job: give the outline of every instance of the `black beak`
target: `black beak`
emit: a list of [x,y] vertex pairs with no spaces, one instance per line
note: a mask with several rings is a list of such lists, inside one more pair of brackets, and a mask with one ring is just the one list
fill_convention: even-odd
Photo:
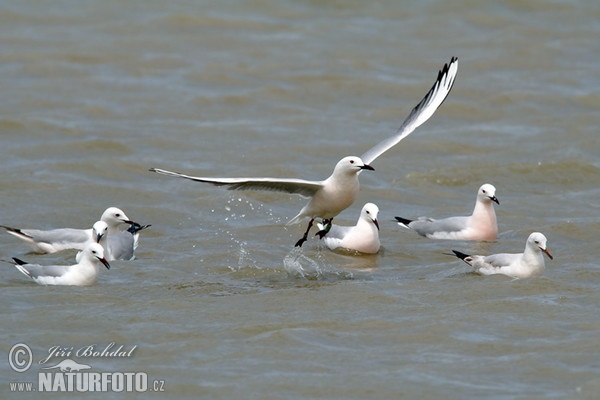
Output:
[[105,234],[99,233],[98,233],[97,236],[96,241],[98,244],[104,235]]
[[110,270],[110,265],[106,259],[105,258],[101,258],[97,257],[108,270]]
[[380,229],[377,219],[373,219],[373,223],[374,223],[378,230],[379,231]]
[[499,201],[496,196],[492,196],[494,197],[490,197],[490,201],[491,200],[497,204],[499,205],[500,204]]
[[369,170],[374,171],[375,169],[371,166],[366,164],[362,166],[361,165],[360,169],[365,170]]

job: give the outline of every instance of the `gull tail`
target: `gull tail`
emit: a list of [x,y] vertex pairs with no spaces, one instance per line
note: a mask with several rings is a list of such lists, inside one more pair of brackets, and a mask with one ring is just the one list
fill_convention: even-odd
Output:
[[396,216],[395,218],[399,225],[407,229],[411,229],[410,228],[408,225],[414,220],[411,220]]
[[22,266],[28,264],[28,263],[22,260],[13,257],[13,259],[16,264],[13,264],[19,271],[30,278],[32,278],[32,276],[30,272],[25,268]]
[[24,261],[17,258],[13,257],[14,262],[18,264],[19,265],[24,265],[28,264],[28,263]]
[[33,238],[32,237],[24,233],[21,229],[9,227],[8,226],[0,225],[0,227],[4,228],[7,232],[8,233],[25,240],[30,240]]
[[455,256],[466,262],[465,259],[472,256],[469,255],[455,250],[452,250]]
[[150,224],[144,225],[140,225],[139,223],[133,222],[127,230],[128,231],[132,234],[134,235],[141,231],[150,227],[152,226]]

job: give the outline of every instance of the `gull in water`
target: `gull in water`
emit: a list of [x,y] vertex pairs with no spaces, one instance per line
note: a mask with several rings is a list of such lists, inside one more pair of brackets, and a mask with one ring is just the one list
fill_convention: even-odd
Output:
[[[101,244],[104,249],[105,257],[107,261],[122,260],[135,260],[134,253],[138,246],[139,232],[151,226],[152,225],[142,225],[132,222],[129,228],[125,231],[120,231],[110,234],[108,225],[103,221],[97,221],[92,228],[92,234],[91,241]],[[83,252],[79,251],[75,259],[79,262]]]
[[165,175],[179,177],[199,182],[210,183],[217,186],[227,186],[229,190],[264,190],[285,192],[310,198],[309,202],[302,208],[298,214],[287,223],[288,225],[300,222],[305,216],[310,218],[308,226],[302,238],[295,244],[300,247],[306,240],[316,217],[324,220],[325,229],[318,233],[321,238],[330,230],[332,219],[353,203],[359,191],[359,173],[364,170],[375,170],[369,164],[385,152],[397,144],[430,118],[447,97],[454,83],[458,68],[458,59],[454,57],[441,69],[433,86],[421,101],[415,106],[394,135],[382,141],[360,156],[348,156],[341,159],[335,166],[332,174],[323,181],[312,181],[300,179],[265,178],[217,178],[193,176],[151,167],[150,171]]
[[528,237],[525,248],[524,253],[503,253],[486,256],[476,255],[468,255],[455,250],[452,251],[456,256],[472,267],[475,272],[482,275],[489,275],[500,274],[515,278],[526,278],[541,275],[545,268],[545,264],[542,252],[545,253],[552,261],[553,257],[547,247],[547,239],[542,233],[534,232]]
[[[376,204],[370,203],[366,203],[362,209],[358,220],[355,226],[345,226],[333,225],[328,233],[323,239],[326,246],[331,250],[340,249],[350,250],[368,254],[374,254],[378,252],[380,248],[379,231],[379,226],[377,218],[379,210]],[[324,229],[323,225],[319,224],[320,229]]]
[[[33,252],[41,254],[56,252],[69,249],[83,250],[85,244],[93,239],[93,229],[81,229],[65,228],[49,230],[20,229],[2,226],[9,233],[15,236],[29,244]],[[112,246],[118,249],[126,246],[130,239],[125,235],[122,239],[120,234],[126,234],[130,236],[135,235],[130,233],[121,231],[119,227],[126,224],[139,227],[140,225],[130,220],[127,216],[121,209],[114,207],[110,207],[104,211],[100,220],[108,225],[108,230],[105,234],[107,238],[107,243],[109,248]],[[116,239],[109,239],[112,235]],[[148,227],[143,225],[142,229]]]
[[411,220],[400,217],[395,217],[400,226],[413,230],[422,236],[432,239],[471,240],[491,241],[496,240],[498,231],[497,222],[493,203],[500,204],[495,194],[496,190],[492,184],[484,184],[479,188],[475,205],[472,215],[451,217],[437,220],[429,217],[420,217],[415,220]]
[[82,254],[81,260],[76,264],[67,266],[61,265],[47,265],[31,264],[17,258],[13,258],[16,268],[21,272],[26,275],[37,283],[43,285],[60,285],[89,286],[96,282],[99,271],[100,265],[104,265],[109,270],[110,266],[104,255],[104,250],[100,244],[91,242],[86,244]]

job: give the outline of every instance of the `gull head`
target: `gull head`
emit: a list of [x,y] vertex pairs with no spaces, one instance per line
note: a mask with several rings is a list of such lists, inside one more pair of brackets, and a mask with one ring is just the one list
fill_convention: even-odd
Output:
[[356,156],[347,156],[340,160],[336,165],[334,169],[334,175],[347,174],[353,175],[358,173],[363,170],[374,170],[374,168],[369,165],[365,164],[361,158]]
[[110,269],[110,265],[106,259],[105,259],[103,247],[100,244],[92,242],[87,245],[86,246],[83,251],[84,256],[88,258],[90,261],[95,262],[95,259],[99,261],[108,269]]
[[499,204],[499,200],[497,198],[495,194],[496,193],[496,189],[493,185],[489,184],[483,184],[479,189],[478,194],[478,198],[484,201],[492,201],[496,203],[497,204]]
[[360,218],[372,223],[377,227],[377,230],[380,230],[377,218],[379,210],[378,206],[372,203],[367,203],[362,207]]
[[100,220],[106,222],[110,226],[115,227],[123,223],[131,224],[135,222],[131,221],[121,209],[115,207],[111,207],[106,209],[102,216]]
[[94,240],[98,243],[100,243],[101,239],[106,235],[109,229],[108,225],[106,222],[102,221],[98,221],[94,223],[92,230],[92,236]]
[[544,252],[552,261],[553,257],[547,248],[547,239],[542,233],[538,232],[533,232],[528,238],[527,242],[527,246],[529,246],[537,251],[538,249],[543,252]]

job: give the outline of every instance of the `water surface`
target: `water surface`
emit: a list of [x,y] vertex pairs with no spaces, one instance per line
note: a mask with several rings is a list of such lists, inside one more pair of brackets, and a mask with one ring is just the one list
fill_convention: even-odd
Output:
[[[464,1],[391,2],[281,1],[241,2],[63,1],[57,2],[20,1],[0,4],[1,141],[0,224],[21,227],[89,227],[108,206],[120,206],[132,219],[149,224],[133,262],[115,262],[91,288],[37,287],[7,264],[1,279],[3,353],[19,341],[30,345],[36,362],[53,346],[80,347],[92,344],[138,346],[129,359],[83,359],[97,371],[145,371],[151,379],[163,380],[169,397],[230,399],[471,398],[506,399],[595,398],[600,387],[597,241],[600,231],[599,61],[600,5],[583,1],[509,1],[486,5]],[[392,133],[432,85],[438,69],[454,55],[460,58],[459,74],[452,93],[434,117],[403,142],[374,162],[375,173],[362,173],[359,200],[336,218],[337,223],[353,224],[366,201],[379,205],[383,251],[375,257],[350,257],[327,251],[313,238],[300,251],[292,248],[305,226],[285,226],[306,200],[278,193],[241,193],[152,174],[147,168],[158,167],[208,176],[265,176],[324,179],[343,155],[359,154]],[[393,224],[393,217],[442,216],[470,213],[478,186],[487,182],[497,186],[499,241],[485,244],[426,240]],[[544,232],[555,257],[542,277],[528,280],[474,276],[462,262],[445,254],[453,248],[466,252],[519,252],[532,231]],[[36,256],[10,235],[0,235],[0,257],[69,264],[75,254]],[[0,361],[2,397],[27,398],[28,394],[10,394],[9,382],[36,380],[40,365],[20,375]],[[101,398],[118,398],[122,393],[102,393]]]

